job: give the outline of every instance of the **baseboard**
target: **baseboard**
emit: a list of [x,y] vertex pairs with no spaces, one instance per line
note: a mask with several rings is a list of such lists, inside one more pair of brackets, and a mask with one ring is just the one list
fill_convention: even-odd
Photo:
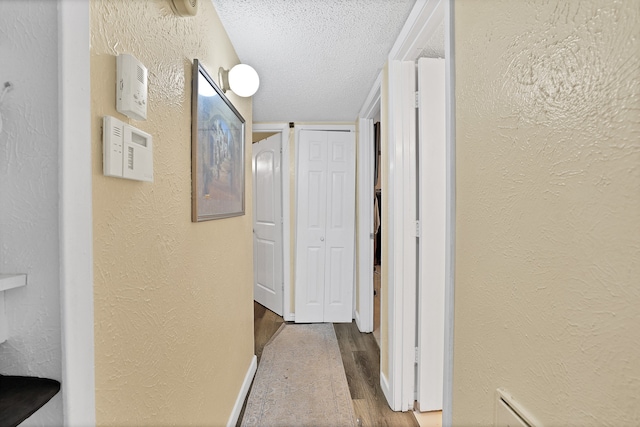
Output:
[[283,317],[284,320],[288,322],[294,322],[295,320],[295,313],[285,313],[285,314]]
[[257,369],[257,357],[254,355],[252,358],[250,365],[246,374],[241,388],[238,395],[232,412],[227,424],[227,427],[234,427],[238,420],[240,414],[242,410],[243,405],[248,393]]
[[393,404],[391,392],[390,388],[389,383],[385,375],[381,372],[380,375],[380,382],[381,388],[389,406],[393,409]]

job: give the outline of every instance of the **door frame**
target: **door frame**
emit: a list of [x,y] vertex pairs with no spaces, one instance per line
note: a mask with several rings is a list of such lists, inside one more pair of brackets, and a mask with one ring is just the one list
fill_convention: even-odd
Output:
[[286,321],[294,321],[294,316],[291,309],[291,222],[290,201],[291,203],[290,179],[290,157],[289,134],[289,125],[286,123],[254,123],[252,126],[252,132],[268,132],[279,133],[281,137],[281,165],[282,199],[282,217],[283,280],[283,319]]
[[388,135],[389,171],[389,188],[387,192],[388,208],[384,211],[389,215],[388,246],[389,261],[388,276],[388,315],[389,379],[389,396],[392,400],[392,409],[399,411],[413,410],[414,398],[414,367],[415,355],[417,279],[416,222],[417,218],[416,195],[417,190],[416,151],[416,124],[415,93],[416,89],[415,66],[414,61],[389,60],[389,118]]
[[419,191],[418,196],[420,229],[418,275],[418,344],[418,362],[416,374],[416,401],[421,412],[442,410],[444,351],[444,302],[446,267],[445,260],[446,256],[445,245],[447,225],[446,216],[446,142],[445,69],[444,58],[419,58],[417,62],[419,103],[418,118],[419,141],[418,146]]
[[64,426],[96,425],[95,400],[93,269],[92,175],[91,136],[90,61],[90,18],[89,3],[69,0],[58,0],[58,83],[60,112],[58,137],[59,145],[59,232],[62,359],[62,386]]
[[456,216],[456,131],[455,76],[455,27],[454,0],[444,0],[445,48],[445,92],[446,114],[446,180],[446,218],[447,222],[446,233],[445,278],[444,361],[442,426],[449,427],[453,425],[453,405],[454,329],[455,274]]
[[374,139],[373,119],[380,114],[381,89],[382,83],[382,72],[380,72],[361,109],[358,116],[357,167],[357,187],[358,201],[357,210],[358,214],[356,227],[357,231],[357,279],[356,283],[358,307],[354,308],[354,315],[359,331],[364,333],[373,332],[374,328],[374,303],[373,274],[374,256],[372,235],[373,231],[373,223],[374,173],[376,157]]
[[[445,43],[446,139],[447,143],[446,164],[447,187],[446,228],[445,329],[445,346],[443,392],[443,426],[450,426],[452,417],[453,366],[454,279],[455,267],[455,79],[454,56],[454,0],[417,0],[388,57],[389,75],[388,135],[390,159],[389,192],[394,191],[395,195],[390,194],[388,242],[389,261],[388,276],[388,331],[389,379],[381,375],[381,385],[391,409],[405,411],[413,408],[414,394],[415,327],[417,323],[415,301],[407,297],[416,293],[416,281],[407,281],[408,277],[403,276],[404,261],[408,254],[401,252],[407,250],[411,253],[411,242],[413,238],[409,230],[415,227],[415,219],[408,218],[405,207],[392,198],[405,197],[399,184],[411,179],[412,171],[408,168],[399,169],[401,156],[411,150],[411,141],[398,127],[407,121],[409,115],[415,117],[415,112],[398,99],[407,95],[408,88],[402,85],[404,68],[402,62],[410,61],[414,63],[421,51],[420,47],[434,34],[443,19],[445,28]],[[412,257],[415,261],[415,245]]]

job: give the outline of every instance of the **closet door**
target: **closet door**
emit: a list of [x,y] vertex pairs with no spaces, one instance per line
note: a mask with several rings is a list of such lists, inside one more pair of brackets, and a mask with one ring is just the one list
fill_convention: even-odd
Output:
[[299,323],[324,322],[325,243],[327,162],[328,149],[326,132],[314,131],[301,131],[298,147],[298,162],[297,175],[298,179],[297,204],[295,298],[295,321]]
[[355,204],[355,139],[353,132],[321,131],[301,130],[298,148],[298,173],[296,248],[295,319],[299,323],[322,322],[351,322],[354,278]]
[[355,141],[352,132],[326,132],[328,146],[326,230],[325,269],[325,287],[324,322],[351,322],[353,317],[353,297],[355,265],[354,253],[355,240]]

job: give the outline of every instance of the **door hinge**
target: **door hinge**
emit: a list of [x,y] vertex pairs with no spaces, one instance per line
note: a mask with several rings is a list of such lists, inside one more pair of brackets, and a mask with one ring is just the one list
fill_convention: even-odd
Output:
[[373,240],[375,236],[374,233],[370,233],[370,239],[372,239]]
[[419,360],[419,352],[418,347],[415,347],[415,358],[414,360],[415,364],[418,364]]
[[419,108],[419,91],[416,91],[415,94],[415,108]]
[[416,237],[420,237],[420,221],[416,221]]

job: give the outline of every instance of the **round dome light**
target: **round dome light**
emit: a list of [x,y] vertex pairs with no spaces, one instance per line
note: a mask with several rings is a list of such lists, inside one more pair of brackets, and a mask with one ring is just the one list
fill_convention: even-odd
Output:
[[255,94],[259,87],[259,77],[256,71],[250,66],[246,64],[238,64],[229,71],[228,76],[229,88],[237,95],[241,97],[250,97]]

